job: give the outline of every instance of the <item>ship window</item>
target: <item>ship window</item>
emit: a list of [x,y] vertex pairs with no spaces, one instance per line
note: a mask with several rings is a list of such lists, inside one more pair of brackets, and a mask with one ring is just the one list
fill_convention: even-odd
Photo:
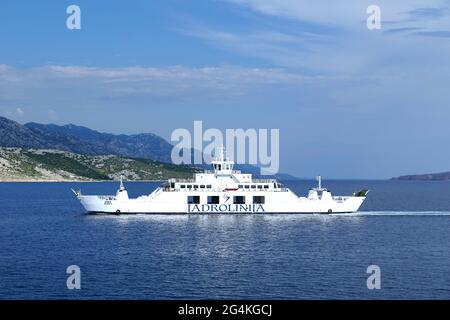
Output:
[[245,196],[234,196],[233,199],[233,204],[245,204]]
[[217,167],[220,172],[221,169],[221,164],[218,164]]
[[184,189],[185,187],[185,185],[180,185],[180,188]]
[[259,188],[257,189],[262,189],[263,186],[261,185],[256,186]]
[[253,203],[256,204],[264,204],[265,202],[265,197],[263,196],[253,196]]
[[187,185],[187,188],[190,189],[192,188],[192,185]]
[[264,189],[268,189],[269,187],[269,185],[264,185]]
[[193,185],[193,189],[197,189],[198,187],[198,185]]
[[187,199],[188,204],[199,204],[200,202],[200,196],[188,196]]
[[209,189],[211,189],[213,187],[210,185],[205,186]]
[[251,185],[251,188],[254,189],[256,188],[256,185]]
[[243,188],[243,185],[238,185],[238,188],[241,189]]
[[249,185],[245,185],[245,189],[249,189],[251,187]]
[[200,185],[200,188],[203,189],[205,188],[205,185]]
[[208,196],[207,201],[208,204],[219,204],[219,196]]

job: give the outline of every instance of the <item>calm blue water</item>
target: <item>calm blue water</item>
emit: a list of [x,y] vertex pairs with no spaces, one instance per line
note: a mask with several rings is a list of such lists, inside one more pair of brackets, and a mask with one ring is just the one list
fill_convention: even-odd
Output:
[[[263,299],[327,299],[362,298],[367,299],[450,298],[450,182],[353,181],[327,181],[327,186],[335,193],[349,193],[365,186],[372,190],[360,213],[341,216],[307,215],[232,215],[172,216],[164,215],[102,216],[86,215],[70,191],[70,187],[81,188],[86,193],[115,193],[116,183],[0,183],[0,299],[111,298],[131,299],[236,298]],[[372,264],[380,265],[382,289],[370,291],[366,286],[366,267]],[[66,267],[73,264],[81,267],[81,290],[67,290],[66,285]],[[146,193],[158,185],[153,183],[127,183],[131,196]],[[312,182],[293,182],[285,184],[303,195]]]

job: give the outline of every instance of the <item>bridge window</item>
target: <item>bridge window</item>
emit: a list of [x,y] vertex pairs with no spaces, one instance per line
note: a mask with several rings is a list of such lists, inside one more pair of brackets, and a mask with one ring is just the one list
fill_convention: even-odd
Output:
[[199,204],[200,202],[200,196],[188,196],[187,199],[188,204]]
[[245,204],[245,196],[234,196],[233,199],[233,204]]
[[208,204],[219,204],[219,196],[208,196],[207,201]]
[[253,203],[256,204],[264,204],[265,202],[265,197],[263,196],[253,196]]

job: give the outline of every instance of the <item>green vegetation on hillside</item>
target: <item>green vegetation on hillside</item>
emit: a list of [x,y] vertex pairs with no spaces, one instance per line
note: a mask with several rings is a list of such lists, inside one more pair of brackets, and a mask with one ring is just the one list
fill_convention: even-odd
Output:
[[152,160],[136,158],[119,157],[111,155],[99,156],[84,155],[56,150],[29,149],[15,148],[4,148],[0,147],[0,180],[55,180],[59,181],[66,180],[105,180],[118,179],[121,174],[128,180],[164,180],[170,178],[190,178],[195,172],[199,172],[200,169],[188,166],[169,164]]
[[46,169],[51,170],[62,170],[73,174],[79,176],[95,180],[108,180],[111,178],[104,174],[103,174],[69,157],[64,154],[58,153],[50,153],[38,154],[30,152],[25,152],[25,155],[34,160],[42,164]]

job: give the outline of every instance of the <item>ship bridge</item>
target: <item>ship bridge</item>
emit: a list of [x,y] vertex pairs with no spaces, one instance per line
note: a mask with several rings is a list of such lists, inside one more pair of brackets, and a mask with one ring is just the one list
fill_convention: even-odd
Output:
[[204,182],[215,183],[247,183],[252,181],[252,174],[242,174],[240,170],[234,170],[234,161],[230,159],[226,156],[226,152],[224,148],[220,148],[218,154],[218,156],[211,161],[212,170],[207,170],[204,172],[195,174],[195,181],[200,183]]
[[171,191],[183,191],[196,190],[200,191],[215,190],[222,190],[263,191],[271,191],[283,189],[283,186],[274,179],[253,179],[251,173],[243,173],[239,170],[234,170],[234,161],[227,157],[225,150],[223,147],[218,150],[217,155],[211,162],[212,170],[205,170],[204,172],[195,174],[193,179],[170,179],[165,189]]

